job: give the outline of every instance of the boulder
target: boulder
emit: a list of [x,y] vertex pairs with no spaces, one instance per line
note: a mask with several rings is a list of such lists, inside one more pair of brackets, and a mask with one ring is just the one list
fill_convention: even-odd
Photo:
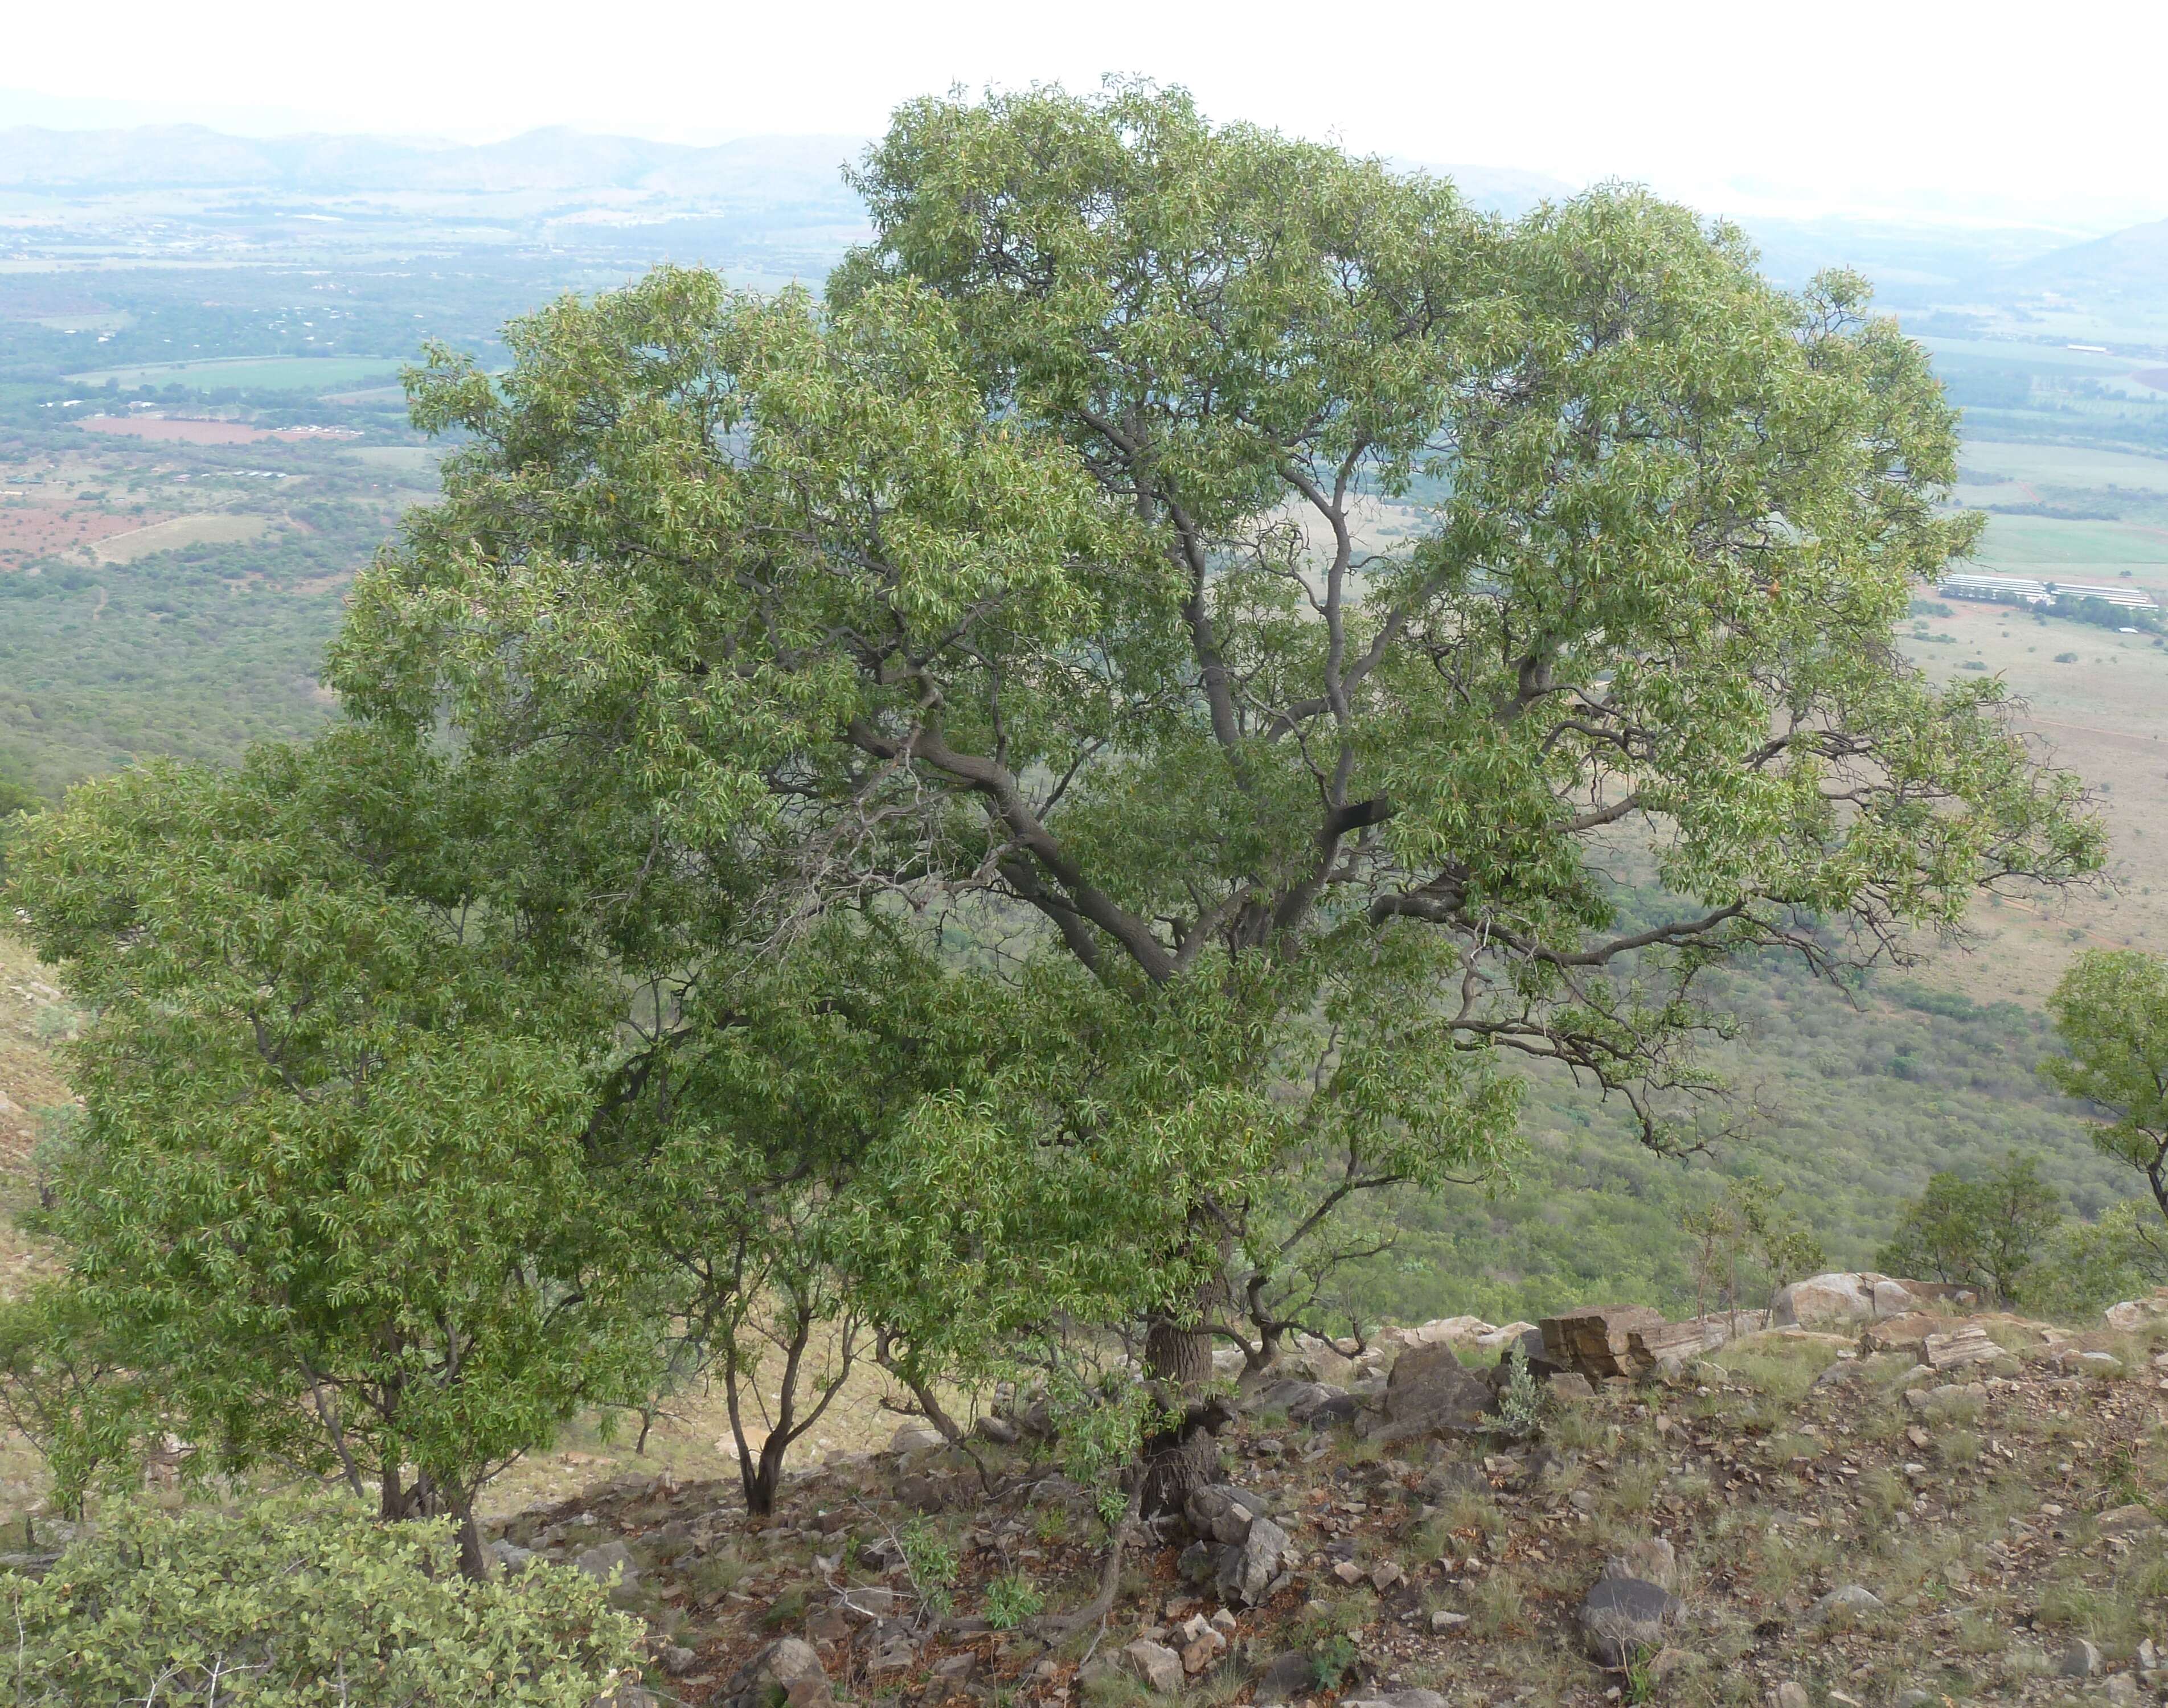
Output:
[[1222,1549],[1216,1583],[1222,1599],[1230,1605],[1254,1606],[1267,1599],[1287,1567],[1292,1546],[1287,1532],[1269,1518],[1260,1514],[1252,1520],[1242,1541]]
[[1661,1648],[1666,1628],[1682,1613],[1682,1603],[1659,1584],[1635,1578],[1606,1577],[1599,1579],[1586,1595],[1576,1616],[1586,1652],[1599,1664],[1612,1668],[1623,1668],[1642,1654]]
[[1767,1695],[1768,1708],[1810,1708],[1810,1699],[1805,1687],[1795,1680],[1780,1681]]
[[609,1583],[614,1572],[622,1570],[622,1585],[630,1587],[638,1582],[639,1573],[624,1544],[617,1540],[592,1546],[578,1553],[572,1561],[577,1569],[598,1582]]
[[1894,1278],[1873,1272],[1828,1272],[1788,1284],[1777,1293],[1770,1312],[1770,1327],[1804,1327],[1863,1322],[1903,1315],[1938,1302],[1969,1308],[1979,1302],[1976,1291],[1959,1285]]
[[2133,1504],[2103,1512],[2096,1522],[2099,1535],[2112,1537],[2130,1537],[2153,1534],[2162,1528],[2162,1520],[2147,1506]]
[[1394,1366],[1382,1400],[1386,1430],[1372,1430],[1372,1435],[1409,1435],[1437,1428],[1471,1430],[1484,1428],[1495,1403],[1495,1396],[1482,1377],[1462,1365],[1451,1345],[1441,1345],[1411,1348]]
[[946,1445],[945,1439],[939,1431],[927,1424],[906,1423],[897,1429],[891,1439],[888,1451],[900,1455]]
[[2145,1302],[2125,1301],[2109,1306],[2103,1313],[2107,1327],[2121,1332],[2136,1332],[2146,1327],[2153,1318]]
[[1631,1331],[1666,1326],[1661,1313],[1650,1307],[1615,1305],[1582,1308],[1542,1320],[1538,1326],[1545,1357],[1561,1369],[1575,1369],[1594,1379],[1634,1373],[1629,1366]]
[[1677,1588],[1677,1567],[1675,1551],[1670,1541],[1660,1537],[1650,1537],[1629,1544],[1620,1554],[1605,1559],[1599,1578],[1619,1580],[1636,1579],[1654,1583],[1670,1593]]
[[1224,1544],[1238,1544],[1246,1539],[1253,1520],[1265,1514],[1267,1505],[1261,1497],[1229,1485],[1213,1485],[1193,1490],[1184,1500],[1184,1514],[1193,1533],[1201,1538]]
[[1313,1430],[1324,1429],[1356,1422],[1367,1410],[1364,1396],[1351,1392],[1336,1392],[1310,1411],[1304,1421]]
[[1440,1344],[1475,1345],[1480,1338],[1501,1332],[1485,1320],[1473,1316],[1463,1315],[1429,1321],[1404,1333],[1408,1345],[1423,1345]]
[[756,1652],[731,1679],[719,1700],[731,1708],[833,1708],[832,1690],[818,1653],[810,1644],[795,1636],[776,1640]]
[[1543,1378],[1544,1387],[1553,1400],[1584,1400],[1594,1398],[1596,1389],[1588,1378],[1576,1371],[1567,1371],[1554,1373]]
[[1929,1335],[1947,1332],[1950,1325],[1947,1318],[1932,1313],[1913,1310],[1878,1321],[1862,1331],[1858,1349],[1863,1354],[1905,1350],[1916,1352]]
[[1354,1361],[1346,1351],[1329,1339],[1305,1334],[1297,1334],[1293,1351],[1283,1355],[1278,1366],[1286,1375],[1315,1382],[1336,1384],[1344,1382],[1353,1369]]
[[1123,1652],[1150,1690],[1166,1695],[1179,1691],[1185,1676],[1180,1654],[1160,1642],[1141,1638],[1129,1643]]
[[1925,1362],[1937,1371],[1963,1368],[1972,1365],[1990,1363],[2005,1355],[2003,1349],[1995,1344],[1978,1323],[1969,1323],[1946,1334],[1930,1334],[1921,1341],[1921,1352]]
[[2064,1678],[2089,1678],[2101,1671],[2102,1656],[2098,1647],[2088,1640],[2078,1639],[2064,1649],[2058,1659],[2057,1670],[2059,1675]]
[[523,1572],[536,1557],[534,1551],[519,1546],[504,1539],[499,1539],[489,1544],[488,1552],[499,1571],[507,1575],[517,1575]]
[[1345,1395],[1345,1389],[1315,1382],[1289,1377],[1269,1383],[1250,1396],[1245,1408],[1253,1413],[1278,1412],[1283,1414],[1291,1424],[1302,1424],[1310,1422],[1322,1406]]
[[1862,1586],[1850,1583],[1820,1597],[1809,1610],[1808,1618],[1815,1620],[1825,1620],[1838,1613],[1857,1615],[1879,1610],[1884,1606],[1880,1599]]
[[1258,1705],[1285,1704],[1312,1692],[1315,1681],[1315,1669],[1310,1656],[1301,1650],[1287,1650],[1274,1656],[1257,1676],[1252,1698]]
[[1343,1698],[1342,1708],[1447,1708],[1446,1699],[1434,1690],[1411,1687],[1382,1696]]
[[1771,1306],[1772,1327],[1810,1326],[1857,1321],[1871,1322],[1886,1313],[1878,1312],[1874,1292],[1875,1282],[1888,1278],[1862,1273],[1830,1272],[1789,1283],[1777,1292]]
[[1502,1355],[1513,1343],[1522,1341],[1532,1331],[1536,1330],[1536,1325],[1525,1321],[1517,1322],[1477,1334],[1473,1343],[1478,1350]]

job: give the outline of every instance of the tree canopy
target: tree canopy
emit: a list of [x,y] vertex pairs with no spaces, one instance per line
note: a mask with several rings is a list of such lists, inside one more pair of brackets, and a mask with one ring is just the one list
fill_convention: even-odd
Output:
[[[909,1355],[969,1363],[970,1338],[1066,1314],[1141,1323],[1177,1486],[1214,1333],[1267,1362],[1281,1334],[1328,1302],[1336,1209],[1365,1190],[1490,1176],[1512,1159],[1518,1069],[1566,1072],[1630,1101],[1652,1146],[1678,1147],[1708,1075],[1692,1041],[1724,1021],[1694,998],[1701,968],[1773,946],[1827,968],[1907,956],[1909,933],[1955,931],[1977,886],[2070,878],[2100,858],[2077,785],[2028,757],[1990,680],[1934,687],[1891,644],[1913,590],[1973,538],[1940,503],[1955,472],[1955,421],[1921,353],[1841,274],[1790,294],[1762,280],[1742,236],[1636,190],[1607,187],[1507,223],[1471,210],[1446,182],[1200,114],[1181,93],[1119,84],[907,104],[856,172],[874,236],[815,297],[733,294],[712,273],[672,268],[515,322],[503,376],[440,349],[412,381],[417,422],[458,438],[443,490],[360,579],[329,671],[350,724],[325,756],[381,749],[450,804],[401,832],[470,886],[460,899],[550,1003],[472,1011],[532,1040],[570,1003],[584,1051],[556,1048],[525,1126],[579,1123],[615,1200],[652,1207],[640,1241],[728,1302],[733,1249],[795,1253],[764,1297],[811,1288]],[[132,916],[69,914],[51,855],[18,882],[50,953],[119,965]],[[87,802],[44,833],[58,849],[104,809]]]
[[2043,1076],[2066,1095],[2096,1105],[2112,1117],[2093,1130],[2096,1148],[2140,1173],[2163,1217],[2168,1217],[2168,963],[2139,951],[2092,951],[2080,954],[2059,981],[2048,1004],[2067,1055],[2049,1058],[2040,1065]]

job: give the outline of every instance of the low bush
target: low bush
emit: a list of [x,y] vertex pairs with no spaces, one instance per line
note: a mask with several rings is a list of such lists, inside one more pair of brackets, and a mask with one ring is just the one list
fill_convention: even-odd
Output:
[[72,1544],[42,1579],[0,1576],[13,1635],[0,1671],[13,1666],[15,1702],[40,1708],[88,1708],[136,1700],[178,1708],[234,1700],[298,1708],[438,1707],[486,1702],[504,1708],[580,1708],[639,1667],[638,1623],[609,1608],[603,1588],[571,1569],[535,1565],[518,1577],[477,1583],[459,1575],[457,1540],[449,1522],[375,1523],[357,1505],[284,1498],[235,1511],[120,1506],[108,1510],[99,1530]]

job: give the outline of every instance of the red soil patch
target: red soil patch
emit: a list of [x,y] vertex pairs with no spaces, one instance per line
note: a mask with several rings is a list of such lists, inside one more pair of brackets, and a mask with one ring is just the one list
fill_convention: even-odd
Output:
[[0,570],[19,569],[33,560],[171,519],[171,512],[150,512],[139,516],[111,514],[80,505],[53,507],[0,501]]
[[271,436],[265,430],[232,422],[146,416],[98,416],[84,419],[79,425],[87,431],[153,440],[210,445],[247,444]]

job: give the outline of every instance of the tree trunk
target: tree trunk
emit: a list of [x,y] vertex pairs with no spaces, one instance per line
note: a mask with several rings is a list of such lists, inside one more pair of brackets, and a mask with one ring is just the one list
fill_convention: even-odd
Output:
[[473,1508],[473,1501],[470,1497],[460,1509],[459,1529],[460,1567],[462,1577],[471,1582],[486,1582],[490,1575],[492,1560],[483,1545]]
[[1168,1407],[1181,1415],[1175,1427],[1145,1440],[1143,1454],[1145,1476],[1142,1509],[1148,1516],[1181,1511],[1189,1493],[1217,1480],[1219,1453],[1212,1431],[1217,1414],[1207,1409],[1204,1391],[1212,1376],[1212,1336],[1202,1328],[1188,1326],[1162,1317],[1148,1324],[1145,1347],[1145,1370],[1148,1379],[1161,1391]]
[[741,1481],[750,1515],[766,1516],[772,1514],[789,1442],[780,1424],[767,1437],[756,1458],[749,1462],[741,1458]]

